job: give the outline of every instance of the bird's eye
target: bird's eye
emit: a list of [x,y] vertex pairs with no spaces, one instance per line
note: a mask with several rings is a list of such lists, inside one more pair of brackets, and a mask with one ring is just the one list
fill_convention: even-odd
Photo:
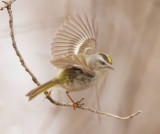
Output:
[[99,62],[103,65],[106,65],[106,63],[102,61]]
[[104,60],[111,64],[112,64],[112,60],[111,59],[108,55],[104,53],[100,53],[100,54],[103,58]]

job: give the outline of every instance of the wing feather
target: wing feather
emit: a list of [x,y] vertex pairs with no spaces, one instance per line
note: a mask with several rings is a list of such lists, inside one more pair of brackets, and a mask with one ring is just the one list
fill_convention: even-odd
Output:
[[[71,15],[69,21],[70,19],[70,23],[72,23],[72,21],[76,24],[78,25],[73,27],[77,27],[75,28],[78,29],[78,31],[82,34],[85,39],[89,37],[84,29],[80,23],[81,22],[79,22],[72,16]],[[79,29],[78,27],[79,25]],[[81,29],[81,30],[80,31],[80,29]]]
[[94,73],[91,68],[91,67],[87,65],[85,58],[83,58],[79,59],[76,55],[72,56],[67,56],[63,58],[60,58],[55,60],[51,60],[51,64],[55,65],[57,68],[64,69],[73,67],[73,66],[81,69],[91,74],[92,74]]
[[[81,16],[77,14],[76,16],[68,16],[67,20],[65,22],[62,26],[62,27],[58,32],[53,40],[52,44],[51,45],[51,53],[53,58],[51,61],[51,63],[55,66],[60,68],[64,68],[72,66],[78,66],[85,69],[88,68],[86,62],[85,63],[85,58],[91,55],[96,52],[96,43],[97,33],[95,27],[95,21],[88,18],[85,14],[82,18]],[[91,69],[86,69],[89,70]]]

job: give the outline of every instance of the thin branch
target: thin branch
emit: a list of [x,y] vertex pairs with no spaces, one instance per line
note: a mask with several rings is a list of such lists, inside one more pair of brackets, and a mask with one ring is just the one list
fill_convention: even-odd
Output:
[[25,69],[27,73],[28,71],[29,75],[33,78],[32,79],[34,82],[35,83],[39,86],[40,84],[34,75],[29,69],[26,65],[17,47],[14,34],[13,23],[13,17],[11,7],[11,5],[9,5],[8,4],[7,9],[9,16],[10,20],[9,18],[10,33],[10,35],[12,40],[12,44],[17,56],[18,56],[21,64]]
[[[34,83],[37,84],[38,87],[40,84],[37,79],[27,66],[25,63],[25,62],[22,57],[17,47],[14,34],[13,23],[13,14],[12,16],[11,4],[16,0],[12,0],[8,2],[3,2],[5,3],[4,7],[1,7],[0,9],[3,10],[4,8],[8,8],[7,9],[9,16],[9,21],[10,31],[10,35],[12,40],[12,44],[17,56],[18,56],[21,64],[25,69],[28,74],[29,72],[29,74],[31,77]],[[130,119],[135,116],[139,114],[142,111],[139,111],[133,114],[126,117],[122,117],[108,113],[102,112],[98,110],[90,109],[92,108],[81,106],[84,104],[80,104],[83,99],[83,97],[79,102],[77,106],[76,104],[76,108],[92,112],[98,114],[105,115],[118,119],[124,119],[122,120]],[[48,97],[48,93],[47,91],[43,93],[45,94],[47,99],[53,104],[57,105],[58,106],[62,106],[73,107],[73,104],[71,103],[65,103],[59,102],[55,100],[53,100],[49,95]]]
[[[84,110],[89,111],[94,113],[108,116],[118,119],[125,120],[130,119],[136,116],[142,112],[140,111],[139,111],[131,115],[125,117],[121,117],[113,114],[104,112],[97,110],[92,109],[88,107],[83,107],[82,105],[84,104],[80,105],[82,104],[79,105],[74,107],[81,109],[82,110]],[[65,106],[73,108],[73,104],[71,103],[64,103],[53,100],[50,96],[48,96],[49,99],[48,100],[52,103],[58,106]],[[47,93],[44,94],[48,95]]]
[[0,7],[0,10],[4,10],[3,9],[8,7],[9,6],[15,1],[17,0],[11,0],[7,2],[3,1],[2,2],[6,4],[2,7]]

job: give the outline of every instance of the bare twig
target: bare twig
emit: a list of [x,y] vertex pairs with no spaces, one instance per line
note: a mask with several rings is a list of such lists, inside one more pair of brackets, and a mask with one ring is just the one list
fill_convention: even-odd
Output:
[[4,10],[3,9],[8,7],[9,6],[15,1],[17,0],[11,0],[7,2],[6,1],[2,1],[6,4],[2,7],[0,7],[0,10]]
[[[29,74],[31,77],[34,83],[37,84],[38,87],[40,84],[37,79],[34,75],[26,65],[17,47],[14,34],[13,23],[13,17],[11,8],[11,4],[16,0],[12,0],[8,2],[3,2],[5,3],[4,7],[1,7],[0,10],[4,10],[2,9],[7,8],[8,13],[9,15],[9,19],[10,33],[12,41],[12,44],[17,56],[18,56],[21,64],[25,69],[28,74],[29,72]],[[98,114],[105,115],[118,119],[124,119],[122,120],[130,119],[135,116],[139,114],[141,112],[139,111],[131,115],[126,117],[122,117],[108,113],[102,112],[97,110],[91,109],[92,108],[82,106],[83,104],[79,104],[75,106],[76,108],[92,112]],[[47,91],[43,93],[47,96],[47,98],[51,103],[56,105],[58,106],[62,106],[73,107],[73,104],[71,103],[65,103],[59,102],[55,100],[53,100],[49,95],[48,97],[48,93]],[[81,103],[82,99],[78,102]]]
[[[77,108],[88,111],[98,114],[109,116],[114,118],[119,119],[125,120],[130,119],[136,116],[142,112],[140,111],[139,111],[131,115],[125,117],[121,117],[113,114],[104,112],[97,110],[92,109],[88,107],[84,107],[81,105],[77,105],[79,106],[74,106]],[[58,106],[65,106],[73,108],[73,104],[71,103],[64,103],[53,100],[50,96],[47,97],[52,99],[48,99],[50,102]],[[79,100],[81,101],[84,99]],[[45,94],[47,95],[46,92]]]
[[40,84],[34,75],[29,69],[26,65],[17,47],[14,35],[13,22],[13,18],[11,9],[11,5],[9,5],[8,4],[7,9],[9,16],[10,20],[9,18],[10,33],[10,35],[12,40],[12,44],[15,51],[17,55],[18,56],[22,66],[25,68],[26,72],[28,72],[32,78],[32,79],[34,82],[35,83],[38,85],[40,85]]

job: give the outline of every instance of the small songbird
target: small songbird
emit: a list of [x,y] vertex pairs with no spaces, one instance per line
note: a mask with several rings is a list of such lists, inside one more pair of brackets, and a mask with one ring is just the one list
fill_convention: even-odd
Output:
[[31,100],[43,92],[54,86],[59,86],[66,90],[67,95],[71,100],[73,102],[73,106],[75,109],[76,104],[69,95],[69,92],[76,91],[80,91],[89,88],[94,85],[95,85],[99,77],[109,69],[113,69],[112,65],[112,61],[111,59],[107,54],[103,53],[97,52],[96,46],[97,46],[96,42],[97,38],[97,32],[95,23],[94,19],[90,19],[86,15],[80,16],[81,15],[77,15],[73,16],[72,15],[68,16],[62,27],[58,32],[51,45],[51,53],[52,57],[51,64],[58,68],[62,69],[62,70],[59,74],[59,75],[47,82],[37,87],[25,95],[29,97],[29,100]]

